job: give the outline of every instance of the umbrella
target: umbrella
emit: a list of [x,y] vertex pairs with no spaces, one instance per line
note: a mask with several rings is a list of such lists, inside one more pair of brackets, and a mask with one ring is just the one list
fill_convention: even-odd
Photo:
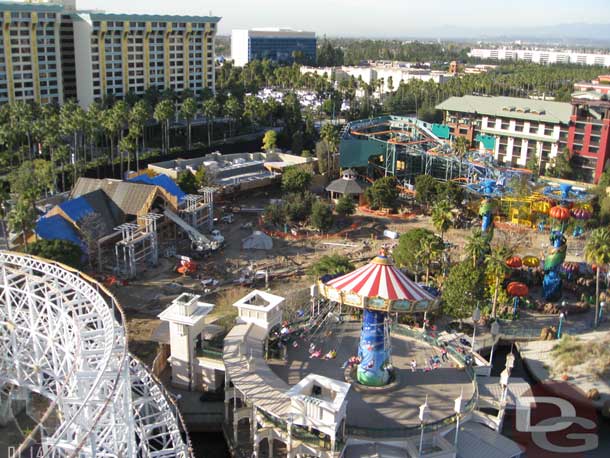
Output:
[[531,267],[531,268],[538,267],[540,264],[540,260],[538,257],[534,256],[525,256],[522,261],[524,266]]
[[506,260],[506,265],[511,268],[520,268],[522,265],[522,259],[518,256],[514,256],[509,258]]
[[558,205],[558,206],[553,207],[549,212],[549,213],[551,217],[560,221],[564,221],[570,218],[570,212],[568,208],[563,206]]
[[526,296],[529,292],[529,288],[524,283],[518,282],[510,282],[507,287],[507,291],[511,296],[516,297],[522,297]]

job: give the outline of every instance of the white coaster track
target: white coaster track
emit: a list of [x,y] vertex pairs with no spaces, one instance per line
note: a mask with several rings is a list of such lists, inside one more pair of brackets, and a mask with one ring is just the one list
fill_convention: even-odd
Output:
[[[44,457],[192,457],[187,434],[177,408],[167,393],[145,366],[128,352],[123,312],[113,296],[103,287],[86,275],[62,265],[20,254],[0,251],[0,386],[11,384],[39,393],[52,401],[41,422],[21,445],[18,452],[24,451],[34,441],[41,441]],[[57,414],[53,422],[47,421],[53,411]]]

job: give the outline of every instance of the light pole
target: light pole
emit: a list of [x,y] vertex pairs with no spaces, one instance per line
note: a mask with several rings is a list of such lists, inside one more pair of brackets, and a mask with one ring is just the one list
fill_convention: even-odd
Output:
[[419,456],[422,456],[423,446],[424,426],[426,422],[427,422],[429,418],[430,412],[427,401],[428,397],[426,394],[426,399],[424,404],[419,407],[419,416],[421,428],[420,436],[419,451]]
[[481,317],[481,312],[478,303],[472,315],[473,325],[473,332],[472,345],[471,352],[474,353],[475,349],[476,328],[477,324]]
[[564,312],[561,312],[559,315],[559,322],[557,332],[557,339],[559,339],[561,338],[563,322],[565,317]]
[[603,312],[607,302],[603,301],[601,302],[600,303],[600,307],[599,314],[598,323],[601,323],[602,322]]
[[493,358],[496,340],[496,338],[500,333],[500,327],[498,322],[497,320],[492,323],[490,331],[492,336],[492,346],[490,356],[490,372],[491,374],[491,369],[493,366]]
[[465,407],[463,399],[463,389],[462,389],[459,397],[455,399],[454,407],[454,411],[456,414],[456,429],[454,441],[454,445],[457,454],[458,443],[458,439],[460,424],[460,419]]

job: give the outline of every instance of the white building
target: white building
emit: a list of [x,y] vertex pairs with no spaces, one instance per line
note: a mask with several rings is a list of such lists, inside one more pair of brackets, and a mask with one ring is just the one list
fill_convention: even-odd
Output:
[[519,48],[475,48],[470,51],[469,56],[486,60],[495,60],[499,61],[510,60],[516,60],[530,62],[540,64],[556,64],[561,63],[568,64],[591,65],[610,66],[610,54],[606,54],[547,48],[517,49]]
[[243,66],[253,60],[262,60],[267,59],[279,63],[291,63],[298,59],[296,53],[300,53],[300,59],[314,63],[316,59],[316,39],[315,32],[311,32],[286,28],[257,28],[249,30],[239,29],[232,30],[231,41],[231,56],[236,66]]

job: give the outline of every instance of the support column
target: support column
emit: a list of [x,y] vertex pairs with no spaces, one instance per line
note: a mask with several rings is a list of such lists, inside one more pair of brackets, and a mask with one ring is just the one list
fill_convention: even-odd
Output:
[[13,103],[15,101],[14,82],[12,64],[13,62],[10,29],[11,29],[11,11],[4,11],[3,14],[4,17],[2,27],[4,51],[7,82],[7,88],[9,103]]
[[385,335],[385,324],[386,313],[382,312],[365,309],[363,315],[363,319],[361,335],[359,346],[359,356],[361,361],[358,367],[357,374],[358,381],[362,384],[369,386],[382,386],[388,383],[389,377],[389,373],[386,366],[389,361],[389,349],[386,342]]
[[286,442],[287,448],[287,458],[293,458],[292,443],[292,423],[290,420],[287,425],[287,444]]

